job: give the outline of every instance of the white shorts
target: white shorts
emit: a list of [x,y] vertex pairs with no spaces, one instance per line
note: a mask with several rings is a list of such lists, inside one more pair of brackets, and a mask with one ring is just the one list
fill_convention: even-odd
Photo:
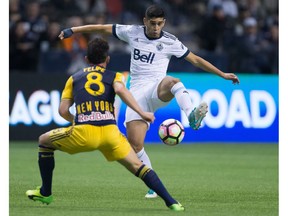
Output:
[[[130,91],[143,111],[152,112],[154,113],[156,110],[162,107],[167,105],[170,101],[166,102],[161,101],[158,97],[157,91],[159,83],[163,80],[155,80],[155,82],[146,83],[142,85],[138,85],[136,89],[136,87],[131,88]],[[129,107],[127,106],[124,125],[126,128],[126,123],[135,120],[139,120],[143,119],[139,116],[139,114],[134,111]],[[149,128],[150,123],[148,121],[147,123]]]

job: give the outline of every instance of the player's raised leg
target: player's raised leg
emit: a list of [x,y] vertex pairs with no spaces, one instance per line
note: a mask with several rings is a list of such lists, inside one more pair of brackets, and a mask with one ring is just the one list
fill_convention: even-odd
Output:
[[200,126],[202,121],[206,115],[207,111],[208,111],[208,107],[206,102],[202,102],[197,108],[193,106],[189,93],[183,84],[179,79],[170,76],[166,76],[161,82],[158,87],[158,97],[163,101],[170,101],[174,96],[179,106],[184,112],[188,118],[190,127],[195,130],[199,129]]
[[142,179],[145,184],[150,188],[152,189],[164,200],[167,207],[174,211],[184,211],[184,207],[177,201],[171,196],[165,187],[156,173],[156,172],[140,161],[134,151],[131,148],[131,150],[127,156],[123,159],[117,161],[120,163],[136,176]]
[[[140,161],[141,161],[150,168],[152,169],[151,161],[144,148],[144,142],[146,134],[148,127],[147,123],[141,120],[134,120],[126,123],[127,135],[128,140],[132,147],[136,153]],[[145,196],[145,198],[155,198],[157,197],[157,193],[155,192],[151,189],[150,188]]]

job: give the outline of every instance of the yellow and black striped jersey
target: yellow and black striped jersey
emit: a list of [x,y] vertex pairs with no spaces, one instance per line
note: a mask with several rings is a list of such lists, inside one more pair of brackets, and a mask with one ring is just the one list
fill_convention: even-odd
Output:
[[65,87],[62,93],[61,99],[69,99],[74,101],[76,109],[75,124],[107,125],[112,124],[116,124],[114,109],[115,92],[113,86],[113,82],[118,81],[123,82],[123,75],[118,72],[111,71],[97,65],[93,65],[84,68],[79,71],[68,78]]

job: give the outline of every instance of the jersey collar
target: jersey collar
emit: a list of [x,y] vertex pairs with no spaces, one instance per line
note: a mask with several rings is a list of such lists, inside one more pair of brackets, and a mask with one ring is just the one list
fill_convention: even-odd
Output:
[[105,69],[105,67],[101,64],[89,64],[89,66],[97,66]]

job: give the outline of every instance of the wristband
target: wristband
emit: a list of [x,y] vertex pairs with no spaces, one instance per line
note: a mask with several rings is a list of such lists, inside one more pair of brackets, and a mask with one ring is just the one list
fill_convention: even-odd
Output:
[[68,37],[72,36],[73,32],[71,28],[67,28],[69,29],[64,29],[63,31],[64,35],[63,36],[64,38],[68,38]]

